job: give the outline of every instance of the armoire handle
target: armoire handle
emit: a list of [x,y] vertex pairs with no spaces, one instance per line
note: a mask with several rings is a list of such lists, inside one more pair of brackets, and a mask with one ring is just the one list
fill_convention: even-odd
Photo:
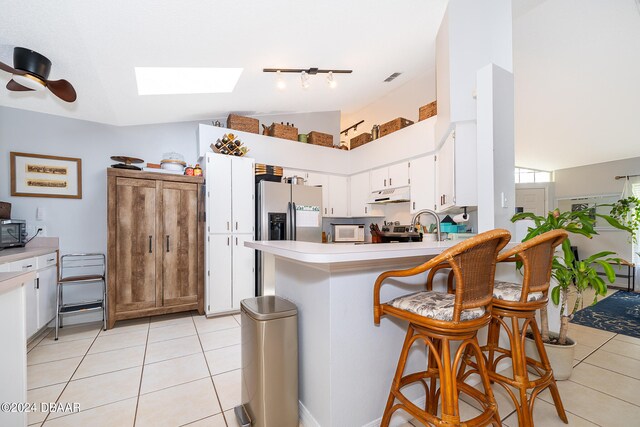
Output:
[[166,251],[167,253],[170,252],[170,236],[168,235],[166,235]]
[[149,253],[152,253],[152,237],[150,234],[149,239]]

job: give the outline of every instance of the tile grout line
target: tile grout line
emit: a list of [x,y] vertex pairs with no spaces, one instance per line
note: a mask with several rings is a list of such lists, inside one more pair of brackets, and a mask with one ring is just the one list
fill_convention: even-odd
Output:
[[192,316],[192,320],[196,329],[196,335],[197,335],[205,362],[210,375],[209,377],[213,386],[215,395],[222,415],[226,426],[228,426],[224,412],[217,390],[215,383],[213,379],[213,375],[211,375],[211,371],[208,360],[205,353],[197,326],[195,324],[195,320],[193,320],[193,314]]
[[150,318],[148,318],[147,338],[145,344],[145,349],[143,357],[142,366],[137,396],[136,397],[136,403],[132,427],[135,427],[137,420],[138,411],[139,407],[140,394],[144,373],[144,369],[148,344],[150,329]]
[[[94,338],[91,344],[87,349],[73,372],[67,381],[65,385],[56,399],[55,403],[58,403],[62,395],[63,395],[71,380],[86,357],[90,349],[93,345],[99,335],[99,331]],[[52,412],[48,412],[46,416],[42,422],[41,426],[44,426],[49,417]],[[70,415],[72,414],[67,414]],[[60,418],[62,417],[57,417]]]

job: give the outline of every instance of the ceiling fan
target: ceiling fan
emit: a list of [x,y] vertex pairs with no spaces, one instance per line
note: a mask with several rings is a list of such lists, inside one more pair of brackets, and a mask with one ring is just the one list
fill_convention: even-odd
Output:
[[42,90],[46,87],[55,95],[64,101],[69,102],[74,102],[77,97],[76,91],[68,81],[63,79],[59,80],[47,80],[51,69],[51,61],[42,55],[32,50],[20,47],[15,47],[13,57],[13,67],[0,62],[0,69],[13,75],[11,80],[7,83],[6,88],[11,91],[37,91]]

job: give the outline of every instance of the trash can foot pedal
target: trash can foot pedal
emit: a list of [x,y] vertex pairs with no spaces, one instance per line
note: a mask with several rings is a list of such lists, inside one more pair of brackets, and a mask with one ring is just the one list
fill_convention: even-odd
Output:
[[238,423],[241,427],[251,427],[252,422],[244,406],[245,405],[239,405],[234,408],[234,412]]

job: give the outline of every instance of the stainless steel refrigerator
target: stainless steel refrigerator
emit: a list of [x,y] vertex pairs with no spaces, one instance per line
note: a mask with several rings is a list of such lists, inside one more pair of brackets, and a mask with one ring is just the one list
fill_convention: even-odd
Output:
[[[256,219],[256,240],[292,240],[314,242],[322,242],[322,188],[302,185],[289,184],[266,181],[260,181],[257,186]],[[275,290],[275,269],[273,256],[257,251],[256,256],[256,295],[273,295]]]

